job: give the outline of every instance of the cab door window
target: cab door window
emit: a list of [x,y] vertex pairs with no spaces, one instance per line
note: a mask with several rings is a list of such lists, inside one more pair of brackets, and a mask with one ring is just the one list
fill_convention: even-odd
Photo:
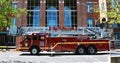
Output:
[[33,40],[37,40],[37,36],[33,36],[32,40],[33,38]]
[[45,35],[44,34],[40,34],[39,39],[40,40],[44,40],[45,39]]

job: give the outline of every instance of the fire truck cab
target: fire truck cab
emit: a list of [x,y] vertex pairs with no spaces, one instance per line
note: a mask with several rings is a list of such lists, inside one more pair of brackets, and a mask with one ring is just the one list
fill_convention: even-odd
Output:
[[43,33],[33,33],[30,35],[25,35],[23,39],[20,43],[19,48],[20,51],[28,51],[32,54],[34,55],[39,54],[39,52],[45,51],[52,52],[50,51],[59,52],[69,52],[71,51],[75,53],[76,54],[96,54],[97,52],[98,51],[109,50],[109,40],[103,39],[91,39],[86,35],[74,35],[70,34],[72,35],[59,34],[61,35],[57,34],[45,33],[41,32]]

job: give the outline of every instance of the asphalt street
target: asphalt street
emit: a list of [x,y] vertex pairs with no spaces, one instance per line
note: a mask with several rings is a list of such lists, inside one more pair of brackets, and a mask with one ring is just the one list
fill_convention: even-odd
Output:
[[51,54],[41,53],[43,54],[35,55],[30,55],[29,53],[25,52],[13,52],[8,51],[4,52],[0,52],[0,63],[110,63],[110,54],[108,53],[99,53],[95,55],[81,55],[67,54],[69,53],[65,54],[55,54],[51,56]]

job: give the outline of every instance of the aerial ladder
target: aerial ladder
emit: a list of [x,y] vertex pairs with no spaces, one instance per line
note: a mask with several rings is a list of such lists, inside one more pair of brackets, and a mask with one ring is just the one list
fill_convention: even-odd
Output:
[[22,27],[18,29],[18,33],[16,34],[21,35],[31,35],[33,33],[50,33],[52,35],[56,35],[54,34],[59,35],[87,35],[91,38],[93,39],[97,39],[108,38],[109,36],[108,32],[105,31],[107,30],[103,28],[102,30],[100,27],[62,27],[64,28],[58,27]]

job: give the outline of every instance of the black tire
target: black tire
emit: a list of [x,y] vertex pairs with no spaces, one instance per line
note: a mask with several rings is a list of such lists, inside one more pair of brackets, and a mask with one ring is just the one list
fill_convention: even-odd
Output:
[[39,48],[35,47],[31,47],[30,52],[30,54],[34,55],[38,55],[39,53]]
[[97,52],[97,50],[95,46],[89,46],[87,49],[87,53],[91,55],[98,53]]
[[77,51],[76,49],[76,54],[81,55],[86,54],[86,48],[83,46],[78,46]]

